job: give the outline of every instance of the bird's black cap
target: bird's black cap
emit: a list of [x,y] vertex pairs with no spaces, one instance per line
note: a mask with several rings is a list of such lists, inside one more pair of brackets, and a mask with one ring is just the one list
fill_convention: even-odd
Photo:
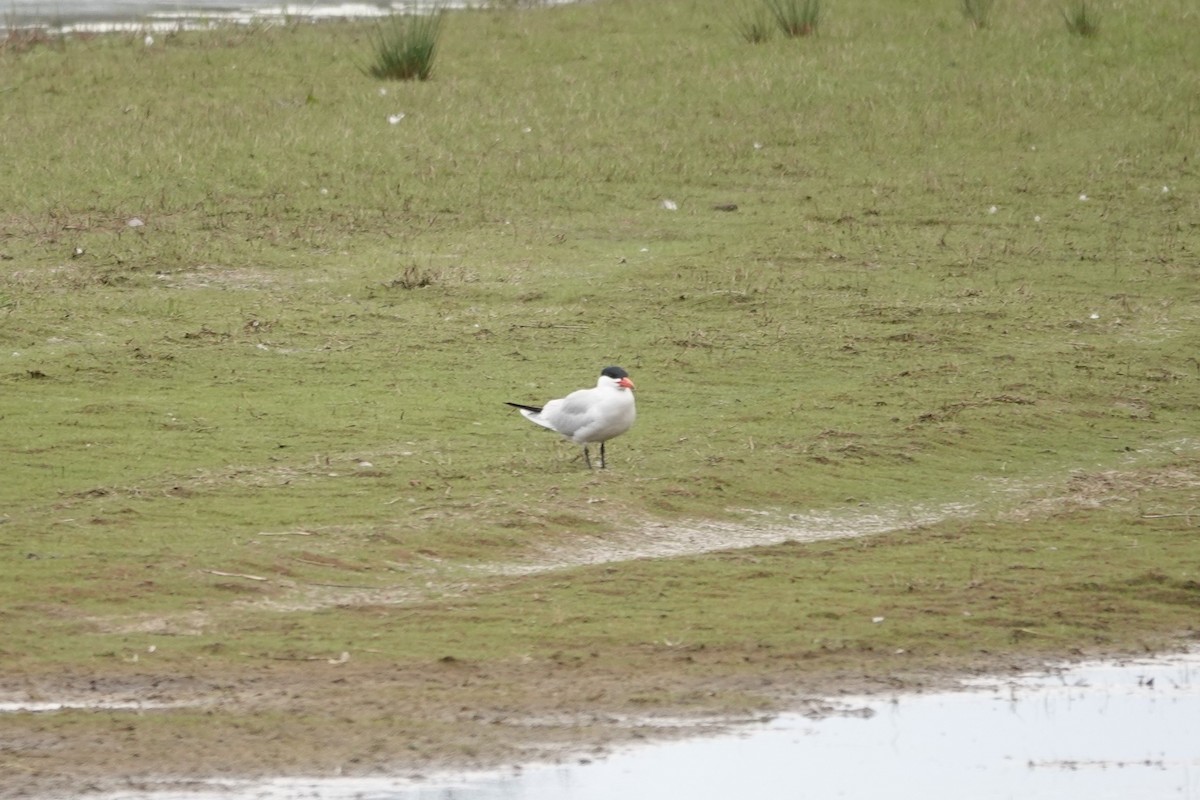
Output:
[[609,377],[615,380],[619,380],[622,378],[628,378],[629,376],[626,370],[618,366],[609,366],[602,370],[601,375]]

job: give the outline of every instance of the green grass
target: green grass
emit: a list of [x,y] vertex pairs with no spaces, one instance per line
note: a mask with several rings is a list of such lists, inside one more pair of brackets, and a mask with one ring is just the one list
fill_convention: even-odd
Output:
[[367,71],[373,77],[392,80],[428,80],[431,76],[443,19],[443,12],[421,15],[391,15],[385,23],[380,23],[372,42],[374,58]]
[[777,26],[786,37],[793,38],[812,35],[816,32],[820,19],[820,0],[765,0],[766,5]]
[[961,6],[964,15],[974,28],[981,29],[989,27],[991,14],[996,0],[961,0]]
[[1099,21],[1098,16],[1094,9],[1090,9],[1085,1],[1081,0],[1077,4],[1063,11],[1063,18],[1070,33],[1077,36],[1088,38],[1096,36],[1099,32]]
[[[720,25],[724,3],[611,1],[523,12],[462,12],[441,32],[437,81],[379,85],[354,66],[375,35],[370,23],[172,33],[151,49],[122,34],[0,53],[0,125],[9,191],[0,202],[0,616],[5,661],[15,668],[123,668],[123,656],[156,643],[163,664],[237,664],[279,653],[332,654],[368,646],[399,662],[443,655],[497,662],[603,646],[611,666],[650,667],[663,639],[704,644],[710,669],[752,670],[743,655],[779,652],[813,668],[893,669],[899,651],[960,660],[986,654],[1168,645],[1194,628],[1195,521],[1196,495],[1197,365],[1197,64],[1184,2],[1137,2],[1083,53],[1050,15],[1014,13],[969,44],[953,4],[876,2],[829,17],[802,55],[783,40],[748,48]],[[954,503],[973,506],[972,516],[880,539],[577,569],[556,577],[480,578],[469,570],[624,531],[695,520],[787,521],[789,514],[887,514]],[[539,402],[587,384],[610,362],[625,366],[638,384],[639,425],[609,446],[609,471],[588,473],[571,447],[511,414],[504,401]],[[1089,505],[1010,516],[1034,499],[1078,496],[1072,477],[1133,476]]]
[[762,5],[752,4],[741,8],[733,22],[733,26],[739,37],[748,44],[761,44],[770,40],[774,29],[771,19],[766,9]]

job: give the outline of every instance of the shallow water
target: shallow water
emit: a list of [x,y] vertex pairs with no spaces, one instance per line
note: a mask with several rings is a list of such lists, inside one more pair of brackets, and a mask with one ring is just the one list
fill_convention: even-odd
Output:
[[1113,663],[1089,663],[1013,679],[977,680],[961,691],[878,698],[839,698],[847,713],[819,719],[785,714],[769,722],[744,726],[731,734],[638,747],[592,763],[529,767],[515,771],[444,776],[422,782],[385,779],[283,779],[269,782],[212,784],[213,791],[115,794],[107,800],[259,800],[293,798],[328,800],[647,800],[678,796],[693,800],[833,798],[888,798],[896,800],[946,798],[1046,800],[1119,798],[1200,800],[1200,652],[1187,655]]
[[287,19],[356,18],[377,17],[397,12],[428,11],[437,8],[457,8],[483,4],[478,0],[388,0],[366,1],[312,0],[308,2],[283,2],[267,0],[4,0],[0,6],[0,27],[48,26],[58,30],[161,30],[215,23],[243,23]]

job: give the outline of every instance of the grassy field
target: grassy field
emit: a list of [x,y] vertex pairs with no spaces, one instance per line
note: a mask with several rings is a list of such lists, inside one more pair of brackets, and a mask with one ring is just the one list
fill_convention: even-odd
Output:
[[[551,9],[448,14],[431,81],[399,84],[369,78],[370,24],[294,24],[160,35],[112,35],[0,48],[0,459],[0,649],[12,686],[82,675],[148,680],[181,674],[238,677],[297,663],[297,696],[320,697],[332,659],[366,679],[388,671],[394,711],[367,738],[429,742],[418,754],[384,747],[361,763],[388,766],[484,737],[483,724],[423,703],[516,713],[540,707],[547,682],[563,690],[555,709],[728,710],[769,706],[788,692],[1049,656],[1178,647],[1198,634],[1200,489],[1200,54],[1191,39],[1200,15],[1188,0],[1097,3],[1098,36],[1070,36],[1057,5],[1021,0],[997,4],[986,28],[971,26],[954,1],[827,3],[817,35],[750,45],[738,37],[738,11],[720,0],[610,1]],[[524,422],[503,401],[539,402],[591,383],[606,364],[624,365],[638,384],[639,425],[609,446],[609,471],[586,471],[576,448]],[[569,558],[584,544],[619,543],[720,523],[729,530],[797,529],[817,517],[894,529],[873,538],[707,552],[587,566]],[[433,691],[421,680],[451,665],[481,677]],[[112,721],[63,715],[57,723],[83,741]],[[150,731],[195,721],[166,711],[131,723]]]

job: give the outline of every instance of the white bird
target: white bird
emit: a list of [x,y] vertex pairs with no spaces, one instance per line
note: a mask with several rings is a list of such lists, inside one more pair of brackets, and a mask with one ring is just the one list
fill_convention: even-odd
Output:
[[541,407],[509,402],[507,404],[520,410],[522,415],[536,424],[554,431],[583,446],[585,461],[589,469],[592,467],[588,450],[589,443],[600,442],[600,468],[605,468],[605,442],[629,430],[637,417],[633,392],[634,384],[624,369],[611,365],[602,371],[594,388],[577,390],[563,398],[551,400]]

